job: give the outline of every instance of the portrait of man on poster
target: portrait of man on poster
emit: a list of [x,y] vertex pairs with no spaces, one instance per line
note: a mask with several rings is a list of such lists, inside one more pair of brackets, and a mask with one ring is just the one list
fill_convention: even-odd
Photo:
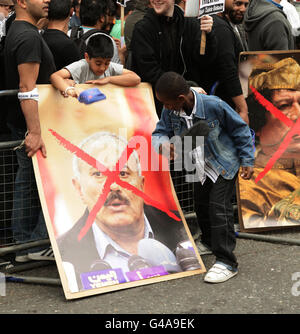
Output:
[[[110,182],[108,194],[103,205],[97,213],[93,224],[82,238],[78,237],[97,201],[106,186],[107,174],[101,172],[101,168],[96,168],[74,155],[73,162],[73,171],[74,175],[72,182],[77,193],[86,207],[85,211],[82,216],[69,231],[58,237],[57,242],[63,262],[73,269],[78,286],[82,287],[81,274],[85,273],[110,269],[117,269],[122,271],[124,277],[129,281],[127,273],[142,268],[149,268],[164,265],[162,274],[201,268],[195,253],[189,246],[190,241],[181,219],[175,220],[164,212],[153,206],[144,203],[144,199],[136,192],[121,186],[116,182]],[[122,153],[127,148],[127,140],[111,132],[101,131],[92,134],[83,140],[78,147],[90,156],[96,159],[110,172],[114,169]],[[134,187],[142,192],[144,187],[144,177],[142,173],[138,152],[134,151],[128,156],[125,165],[119,167],[118,176],[121,181]],[[188,257],[189,265],[183,264]],[[179,212],[174,213],[179,219]]]
[[246,183],[239,177],[239,188],[241,209],[244,227],[251,228],[273,227],[300,224],[300,129],[299,125],[300,105],[300,65],[293,57],[289,56],[275,62],[262,62],[253,67],[249,77],[249,94],[247,98],[250,126],[254,130],[256,139],[256,154],[253,178]]

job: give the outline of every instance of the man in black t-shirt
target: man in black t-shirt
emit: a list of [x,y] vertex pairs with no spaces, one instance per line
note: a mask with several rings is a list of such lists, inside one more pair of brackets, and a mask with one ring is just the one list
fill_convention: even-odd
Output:
[[[35,84],[47,84],[52,73],[56,70],[51,52],[39,33],[36,25],[39,19],[47,17],[50,0],[32,0],[20,1],[14,0],[16,17],[9,30],[5,45],[5,71],[6,89],[19,89],[18,98],[14,97],[8,101],[8,117],[7,122],[11,132],[13,140],[24,140],[24,146],[16,150],[19,168],[16,175],[13,204],[12,225],[15,241],[19,243],[43,239],[48,237],[44,219],[41,209],[33,171],[31,158],[39,149],[46,158],[46,149],[42,139],[38,111],[38,92]],[[41,249],[32,249],[27,253],[17,254],[16,261],[24,262],[38,257]]]
[[72,0],[51,0],[49,7],[49,11],[48,18],[49,20],[48,27],[43,34],[44,39],[48,45],[53,55],[57,71],[72,63],[80,60],[79,50],[77,46],[74,41],[69,38],[67,34],[69,21],[72,11]]

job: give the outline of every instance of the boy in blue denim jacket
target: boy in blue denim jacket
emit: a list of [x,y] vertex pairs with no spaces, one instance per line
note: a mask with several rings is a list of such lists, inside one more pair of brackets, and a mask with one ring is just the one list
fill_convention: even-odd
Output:
[[194,192],[195,209],[202,234],[202,241],[213,253],[216,257],[216,262],[206,275],[204,281],[212,283],[218,283],[226,281],[237,274],[238,263],[233,252],[236,244],[232,203],[232,199],[236,178],[241,166],[241,178],[250,179],[253,173],[254,153],[252,139],[249,127],[235,111],[227,104],[217,97],[200,94],[191,89],[183,77],[174,72],[166,72],[159,79],[155,88],[157,97],[164,105],[161,117],[152,135],[152,144],[156,151],[165,155],[171,160],[176,159],[176,147],[169,141],[173,136],[180,135],[188,128],[200,120],[207,122],[209,129],[209,133],[204,139],[203,172],[200,179],[195,183]]

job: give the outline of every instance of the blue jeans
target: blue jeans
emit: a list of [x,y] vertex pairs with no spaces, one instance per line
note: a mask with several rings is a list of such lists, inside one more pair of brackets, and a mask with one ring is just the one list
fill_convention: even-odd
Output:
[[221,262],[229,266],[234,270],[237,269],[238,265],[236,258],[233,252],[236,245],[236,238],[234,228],[234,220],[232,200],[237,175],[231,180],[226,180],[220,175],[214,184],[208,177],[202,186],[200,182],[194,183],[194,199],[195,209],[197,216],[198,223],[202,233],[202,242],[209,246],[216,257],[216,261]]
[[[16,243],[24,243],[48,238],[48,235],[44,218],[40,202],[36,184],[32,162],[31,158],[28,157],[24,146],[15,151],[17,156],[18,168],[16,175],[14,187],[13,207],[12,216],[12,226],[13,236]],[[9,123],[9,127],[11,131],[11,140],[23,140],[25,136],[25,130],[17,129]],[[41,248],[30,249],[30,251],[36,251]],[[19,253],[27,253],[28,251],[23,251]]]

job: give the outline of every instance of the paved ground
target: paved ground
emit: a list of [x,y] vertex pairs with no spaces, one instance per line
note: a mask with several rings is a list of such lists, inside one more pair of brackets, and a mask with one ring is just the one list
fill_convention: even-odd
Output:
[[[12,282],[6,283],[6,296],[0,296],[0,314],[7,314],[138,314],[261,314],[300,314],[300,246],[295,245],[264,242],[238,238],[236,252],[239,263],[239,275],[223,284],[213,285],[202,282],[204,275],[200,275],[163,282],[70,301],[65,299],[62,287],[37,284],[14,283]],[[55,264],[20,273],[21,275],[58,278],[58,274]],[[264,233],[264,235],[300,240],[300,230],[295,229],[286,231]],[[212,255],[202,256],[206,268],[210,268],[214,260]]]

